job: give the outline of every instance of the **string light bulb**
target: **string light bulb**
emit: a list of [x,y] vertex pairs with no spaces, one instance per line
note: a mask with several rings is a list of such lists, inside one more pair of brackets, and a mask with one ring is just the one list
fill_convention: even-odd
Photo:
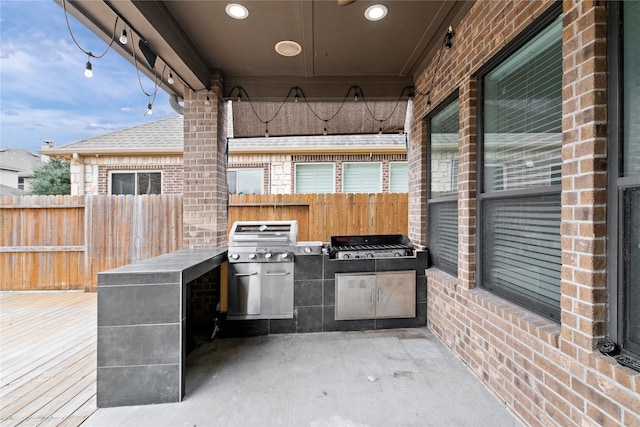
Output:
[[150,115],[154,114],[153,113],[152,108],[152,103],[148,103],[147,109],[145,115],[145,116]]
[[126,45],[128,41],[126,29],[123,29],[121,35],[119,39],[119,41],[122,45]]
[[89,57],[86,64],[85,68],[84,75],[86,78],[92,78],[93,76],[92,65],[90,61],[90,57]]
[[268,124],[269,123],[265,123],[265,138],[268,138],[269,137]]
[[238,92],[237,101],[239,104],[242,100],[242,96],[240,90]]
[[325,137],[328,133],[327,126],[327,120],[325,120],[325,124],[323,132],[323,134]]
[[168,81],[167,79],[168,84],[172,85],[173,83],[174,85],[174,79],[171,72],[169,72]]

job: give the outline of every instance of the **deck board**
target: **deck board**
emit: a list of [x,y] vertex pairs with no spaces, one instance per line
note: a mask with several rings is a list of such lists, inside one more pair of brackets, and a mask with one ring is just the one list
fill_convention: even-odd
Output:
[[96,411],[96,380],[97,294],[71,291],[65,292],[0,292],[0,425],[6,426],[78,426]]

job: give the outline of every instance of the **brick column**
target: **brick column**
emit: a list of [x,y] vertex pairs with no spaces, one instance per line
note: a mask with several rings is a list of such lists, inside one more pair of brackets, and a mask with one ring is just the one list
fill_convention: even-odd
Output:
[[226,173],[227,168],[226,147],[225,105],[222,99],[222,78],[218,73],[211,76],[211,90],[194,92],[185,87],[184,104],[184,146],[183,215],[184,219],[183,240],[185,248],[212,248],[227,244],[227,211],[228,199]]
[[458,186],[458,235],[459,239],[458,246],[458,283],[464,288],[469,289],[476,286],[476,212],[477,136],[476,124],[477,120],[477,80],[470,78],[460,86],[459,97],[459,141],[458,154],[459,162],[458,169],[459,173]]
[[407,155],[409,174],[409,179],[408,208],[409,212],[408,225],[408,236],[412,242],[416,247],[426,247],[426,225],[427,221],[426,216],[426,203],[427,199],[426,178],[426,154],[427,150],[426,137],[426,127],[423,118],[426,114],[426,103],[415,100],[413,104],[413,109],[411,117],[411,125],[409,136],[407,151]]
[[593,349],[596,342],[604,336],[606,315],[606,221],[607,183],[606,166],[607,116],[606,9],[605,2],[589,2],[573,0],[564,2],[563,39],[563,75],[562,222],[561,234],[562,254],[561,289],[562,329],[561,348],[563,352],[580,359]]

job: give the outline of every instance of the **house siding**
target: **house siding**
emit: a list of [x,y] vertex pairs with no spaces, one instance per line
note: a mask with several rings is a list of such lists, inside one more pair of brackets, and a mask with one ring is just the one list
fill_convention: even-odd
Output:
[[455,29],[452,48],[435,57],[415,82],[420,93],[430,92],[430,102],[423,96],[415,96],[408,154],[410,171],[409,216],[409,234],[416,246],[426,246],[426,204],[426,132],[424,117],[457,90],[460,105],[458,205],[459,217],[458,273],[455,277],[435,268],[427,270],[428,327],[527,425],[602,425],[627,426],[640,425],[640,373],[619,365],[611,358],[600,354],[594,347],[604,335],[607,310],[606,270],[607,56],[607,2],[563,1],[562,211],[561,222],[562,266],[561,275],[561,323],[557,324],[479,287],[477,279],[476,229],[478,86],[475,76],[479,69],[555,3],[550,1],[478,1]]

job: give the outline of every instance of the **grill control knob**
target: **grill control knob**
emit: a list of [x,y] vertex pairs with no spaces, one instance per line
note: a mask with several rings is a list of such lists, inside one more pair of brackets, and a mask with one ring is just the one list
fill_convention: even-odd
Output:
[[272,254],[268,252],[266,254],[265,252],[264,258],[268,260],[272,258]]
[[308,247],[308,246],[304,248],[304,252],[307,254],[310,254],[312,251],[311,247]]
[[253,253],[249,255],[249,259],[254,260],[258,257],[257,256],[255,253]]
[[282,259],[284,260],[288,259],[289,256],[288,253],[283,253],[281,256]]
[[372,253],[367,253],[366,257],[367,256],[369,258],[374,258],[374,254]]
[[351,257],[350,254],[343,254],[342,257],[342,259],[349,259]]
[[234,260],[240,259],[239,258],[239,254],[235,253],[234,253],[230,255],[230,258]]

